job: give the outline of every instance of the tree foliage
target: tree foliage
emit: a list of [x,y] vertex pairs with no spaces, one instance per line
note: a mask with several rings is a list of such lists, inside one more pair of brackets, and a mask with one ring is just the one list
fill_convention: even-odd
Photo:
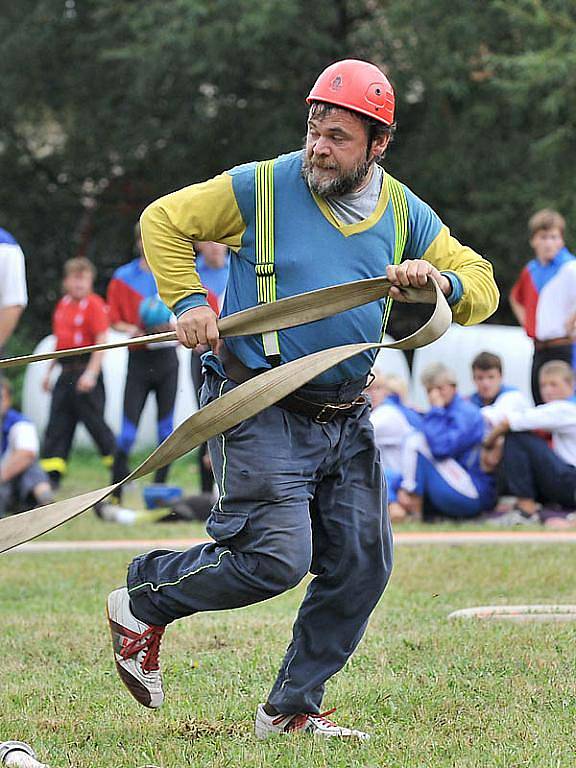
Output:
[[[1,0],[0,98],[0,221],[21,241],[28,258],[32,303],[27,317],[31,334],[43,335],[58,290],[62,261],[83,252],[99,265],[101,290],[114,267],[130,256],[133,223],[148,200],[247,160],[269,157],[300,145],[304,131],[305,97],[317,74],[331,61],[347,57],[368,58],[386,68],[398,92],[398,133],[387,162],[391,171],[432,204],[455,233],[493,261],[504,294],[528,254],[525,220],[539,206],[557,207],[572,221],[576,215],[570,159],[574,156],[576,101],[576,10],[561,0],[487,0],[481,4],[460,0],[316,0],[178,0],[135,3],[128,0]],[[505,300],[497,318],[510,318]]]

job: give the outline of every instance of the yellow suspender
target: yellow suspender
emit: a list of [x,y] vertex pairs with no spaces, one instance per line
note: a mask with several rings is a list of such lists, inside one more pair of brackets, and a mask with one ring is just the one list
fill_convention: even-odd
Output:
[[[274,160],[259,162],[256,167],[255,201],[256,205],[256,240],[255,267],[257,286],[257,296],[259,305],[276,301],[276,283],[274,259]],[[278,336],[278,332],[262,333],[262,340],[265,356],[272,367],[279,365],[281,360]]]
[[[387,174],[387,179],[394,219],[395,238],[394,257],[394,264],[398,264],[401,262],[408,238],[408,206],[405,191],[403,185]],[[393,299],[387,298],[384,309],[382,325],[382,337],[384,336],[388,322],[392,307]]]
[[[258,304],[264,304],[276,301],[276,283],[274,257],[274,160],[259,162],[256,167],[256,183],[255,187],[256,209],[256,243],[255,266]],[[403,185],[387,174],[387,180],[393,212],[395,234],[394,265],[401,262],[408,238],[408,205]],[[281,359],[277,332],[261,334],[265,356],[272,366],[279,365]],[[382,324],[382,336],[384,336],[392,308],[392,299],[386,298]]]

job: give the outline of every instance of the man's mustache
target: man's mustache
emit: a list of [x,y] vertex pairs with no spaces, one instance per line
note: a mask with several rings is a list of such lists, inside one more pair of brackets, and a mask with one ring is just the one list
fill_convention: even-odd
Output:
[[310,160],[308,164],[310,168],[317,168],[333,170],[338,170],[340,166],[333,164],[327,163],[311,160]]

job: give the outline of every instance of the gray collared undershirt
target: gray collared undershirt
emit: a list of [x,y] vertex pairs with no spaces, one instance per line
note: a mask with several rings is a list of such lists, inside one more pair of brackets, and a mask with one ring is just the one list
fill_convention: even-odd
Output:
[[374,212],[380,196],[384,175],[383,169],[375,163],[373,166],[374,170],[370,181],[366,187],[359,191],[336,197],[329,197],[325,198],[327,205],[339,221],[344,224],[355,224],[366,219]]

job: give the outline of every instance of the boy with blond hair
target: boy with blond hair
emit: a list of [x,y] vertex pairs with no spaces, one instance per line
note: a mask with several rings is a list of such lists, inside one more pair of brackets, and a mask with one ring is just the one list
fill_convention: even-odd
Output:
[[[523,411],[511,414],[491,431],[484,444],[490,449],[502,435],[506,435],[501,466],[501,472],[508,493],[517,498],[515,511],[526,520],[537,519],[540,504],[549,505],[553,503],[570,510],[576,509],[576,398],[574,394],[574,373],[570,365],[564,361],[549,361],[540,368],[539,382],[544,404]],[[544,430],[552,433],[552,448],[538,435],[532,434],[530,430]]]
[[402,479],[401,468],[402,450],[406,437],[421,427],[422,415],[405,404],[408,391],[408,383],[396,374],[388,374],[376,368],[372,372],[374,377],[366,391],[372,401],[372,412],[370,418],[374,431],[375,443],[379,451],[380,459],[385,472],[388,494],[389,513],[392,521],[397,522],[406,518],[406,510],[397,502],[397,493]]
[[566,248],[564,240],[565,220],[558,212],[551,209],[543,209],[534,214],[529,221],[530,244],[535,256],[523,269],[509,296],[511,307],[517,319],[534,343],[534,353],[532,367],[532,394],[536,405],[543,403],[539,386],[538,374],[542,365],[551,360],[562,360],[574,367],[574,354],[576,290],[576,257]]
[[[83,423],[99,449],[105,465],[111,466],[115,447],[115,438],[104,419],[105,391],[101,369],[103,352],[95,352],[90,355],[83,354],[62,358],[60,374],[52,390],[51,372],[54,365],[53,360],[43,381],[44,390],[52,392],[50,415],[44,438],[41,466],[48,474],[54,487],[58,486],[67,468],[67,461],[78,421]],[[108,309],[103,299],[92,291],[96,272],[94,265],[87,258],[77,257],[65,261],[63,282],[64,296],[57,304],[53,317],[53,333],[56,338],[56,350],[68,349],[105,343],[109,326]]]
[[423,417],[421,431],[410,435],[404,443],[402,462],[402,482],[398,494],[398,502],[415,517],[425,512],[427,517],[442,516],[457,518],[471,518],[493,508],[496,499],[495,481],[492,475],[493,467],[488,464],[480,448],[485,430],[483,417],[477,407],[458,394],[456,374],[442,363],[432,363],[422,371],[421,381],[427,392],[430,408]]

